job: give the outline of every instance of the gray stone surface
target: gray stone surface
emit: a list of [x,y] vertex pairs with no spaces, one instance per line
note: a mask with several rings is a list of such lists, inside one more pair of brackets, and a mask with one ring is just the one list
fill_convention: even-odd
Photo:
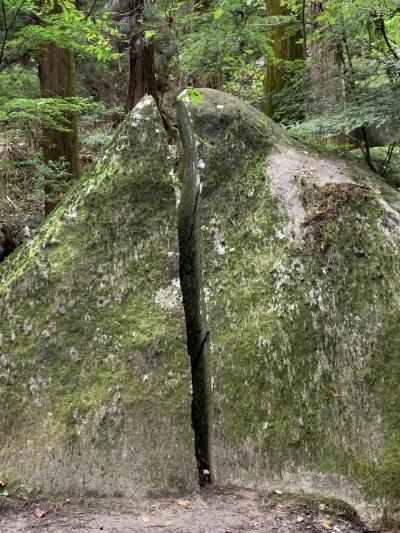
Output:
[[231,96],[205,88],[202,103],[192,104],[189,91],[180,96],[180,117],[193,131],[196,147],[195,160],[187,163],[194,170],[200,196],[198,200],[198,254],[201,262],[203,294],[206,309],[201,318],[210,330],[213,400],[214,404],[213,445],[214,466],[217,482],[259,487],[276,484],[341,496],[352,502],[366,498],[400,501],[400,473],[398,469],[400,442],[400,339],[398,333],[400,303],[398,191],[383,184],[379,179],[347,162],[327,159],[294,140],[254,109]]
[[0,477],[11,483],[41,489],[48,493],[115,495],[140,495],[152,490],[178,490],[195,486],[197,480],[190,412],[190,367],[187,353],[179,282],[175,195],[171,177],[172,168],[163,124],[153,100],[146,97],[127,118],[96,166],[38,231],[36,237],[0,266]]

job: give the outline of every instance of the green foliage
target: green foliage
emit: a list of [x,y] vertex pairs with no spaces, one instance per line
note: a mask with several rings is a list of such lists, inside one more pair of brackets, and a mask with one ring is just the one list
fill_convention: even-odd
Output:
[[190,100],[193,105],[199,105],[203,102],[204,98],[204,96],[201,90],[197,89],[190,89],[186,92]]
[[[374,167],[374,163],[368,159],[368,143],[376,142],[371,132],[384,128],[391,131],[385,142],[389,144],[399,143],[400,115],[400,16],[398,1],[384,0],[378,3],[372,0],[325,0],[320,4],[322,8],[317,13],[310,8],[316,4],[308,0],[305,4],[306,27],[312,29],[306,37],[309,55],[304,73],[294,88],[289,88],[280,95],[287,122],[295,133],[308,139],[312,138],[327,139],[345,134],[353,144],[361,146],[370,167]],[[302,10],[303,2],[299,0],[285,0],[285,4],[297,14]],[[368,128],[366,144],[362,128]],[[388,172],[385,166],[381,172]]]
[[2,71],[0,75],[0,98],[3,104],[8,99],[15,98],[16,95],[21,98],[31,97],[39,97],[40,95],[39,81],[37,73],[37,69],[29,68],[24,68],[19,65],[12,65],[7,69]]
[[[193,84],[210,83],[218,88],[233,86],[236,93],[242,92],[248,96],[253,103],[259,101],[259,82],[254,88],[256,95],[252,95],[252,86],[248,84],[250,70],[255,74],[257,62],[268,52],[268,46],[266,34],[265,2],[261,0],[235,0],[228,2],[221,0],[214,0],[208,9],[189,12],[179,18],[177,22],[179,55],[177,66]],[[246,86],[246,90],[241,91],[242,83]]]
[[214,20],[218,20],[223,15],[224,11],[220,6],[214,13]]
[[[87,117],[97,115],[105,116],[104,105],[89,97],[41,98],[37,64],[42,49],[45,45],[53,44],[60,48],[70,49],[79,60],[103,64],[120,58],[120,54],[115,51],[113,41],[121,36],[118,31],[110,22],[110,14],[104,9],[96,10],[94,5],[88,8],[88,15],[84,11],[84,3],[79,10],[73,0],[50,0],[43,3],[30,0],[1,0],[0,23],[0,176],[12,209],[21,210],[26,213],[41,210],[44,199],[44,190],[52,190],[57,197],[64,192],[68,186],[67,164],[63,161],[44,163],[42,151],[36,148],[40,142],[42,128],[49,128],[68,132],[71,122],[66,118],[71,114]],[[0,218],[7,220],[15,215],[7,213],[7,205],[0,204]]]
[[[65,162],[51,162],[47,165],[43,161],[42,153],[40,149],[30,149],[23,141],[23,132],[17,131],[13,142],[18,141],[20,146],[24,151],[25,158],[16,148],[12,143],[11,137],[8,138],[8,152],[11,154],[11,159],[0,158],[0,170],[11,175],[8,181],[8,187],[12,189],[13,196],[17,197],[21,200],[24,198],[27,202],[36,198],[37,191],[40,191],[39,195],[41,196],[46,183],[55,181],[59,177],[67,177],[68,175]],[[0,145],[1,152],[7,149],[7,145],[4,141]],[[61,184],[61,186],[55,185],[60,191],[64,191],[65,187]],[[29,186],[26,180],[29,175]]]
[[[57,3],[47,1],[42,7],[38,4],[26,2],[19,11],[18,8],[21,4],[11,0],[5,0],[8,15],[7,19],[12,18],[13,14],[18,13],[12,29],[12,38],[8,37],[5,46],[5,57],[26,54],[38,54],[42,46],[48,43],[52,43],[60,47],[72,49],[79,55],[92,57],[101,62],[105,62],[120,57],[113,50],[110,39],[118,37],[119,33],[109,22],[109,13],[105,12],[95,19],[88,17],[76,7],[74,2],[70,0],[63,0]],[[0,38],[4,38],[4,31],[0,33]]]
[[0,123],[10,128],[31,128],[36,125],[41,125],[47,128],[53,128],[62,131],[68,131],[68,121],[66,118],[66,113],[76,113],[74,114],[86,113],[102,107],[101,103],[96,103],[92,99],[79,97],[63,98],[18,98],[4,99],[0,97]]
[[238,61],[236,68],[232,69],[229,77],[222,85],[222,89],[227,92],[231,93],[240,98],[248,102],[252,105],[260,109],[263,107],[265,99],[264,91],[265,65],[263,61],[255,62]]
[[[222,0],[198,1],[193,5],[185,0],[155,0],[144,8],[141,21],[146,39],[153,41],[156,51],[156,66],[158,87],[163,96],[171,89],[206,86],[225,90],[264,110],[267,64],[274,63],[281,75],[291,81],[276,97],[277,109],[275,119],[298,135],[315,142],[325,141],[345,133],[351,136],[362,127],[391,126],[392,142],[399,141],[400,93],[400,13],[397,0],[383,0],[378,4],[372,0],[323,0],[323,11],[316,15],[312,9],[316,4],[311,0],[280,0],[292,13],[272,20],[267,15],[265,0]],[[48,1],[41,6],[32,0],[4,0],[5,20],[0,16],[0,41],[9,25],[3,58],[0,64],[0,128],[7,131],[24,131],[28,138],[37,137],[40,125],[62,130],[66,129],[65,113],[73,112],[83,118],[92,130],[85,131],[81,154],[84,161],[92,160],[92,151],[102,144],[101,124],[108,121],[104,108],[85,96],[91,93],[113,105],[121,105],[126,91],[128,56],[127,51],[133,25],[122,4],[94,5],[82,4],[78,10],[73,0]],[[79,68],[85,68],[85,86],[79,93],[82,97],[66,99],[41,99],[36,64],[40,49],[46,42],[73,49]],[[273,56],[272,27],[282,20],[288,33],[299,30],[303,6],[305,35],[308,55],[304,60],[284,62]],[[390,169],[383,150],[370,152],[385,169],[387,179],[397,184],[398,148],[392,153]],[[188,94],[194,104],[202,102],[202,93],[190,88]],[[111,61],[109,80],[101,74],[102,65]],[[340,59],[340,64],[328,64],[334,49]],[[340,86],[340,94],[332,95],[331,86]],[[108,99],[104,95],[116,94]]]

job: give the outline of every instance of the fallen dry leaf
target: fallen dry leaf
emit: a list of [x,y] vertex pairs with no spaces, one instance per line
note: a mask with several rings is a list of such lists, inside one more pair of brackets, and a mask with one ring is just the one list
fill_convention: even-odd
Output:
[[335,388],[331,388],[331,392],[332,396],[337,397],[339,396],[339,391]]
[[5,482],[2,480],[0,480],[0,488],[4,488],[5,486]]
[[182,507],[187,508],[190,504],[190,500],[180,499],[176,502]]
[[37,518],[42,518],[46,515],[46,511],[38,509],[36,509],[35,514]]
[[148,523],[150,520],[151,519],[147,516],[143,516],[142,519],[143,522]]
[[325,521],[321,524],[322,526],[325,530],[330,530],[332,529],[332,525],[331,522],[327,521]]
[[275,493],[279,495],[282,495],[283,493],[283,492],[279,490],[275,490]]

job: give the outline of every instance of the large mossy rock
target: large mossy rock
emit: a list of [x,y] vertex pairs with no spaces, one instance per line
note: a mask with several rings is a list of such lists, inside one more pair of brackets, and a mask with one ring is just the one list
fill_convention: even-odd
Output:
[[400,501],[400,302],[399,239],[400,235],[399,192],[348,162],[325,159],[293,139],[258,112],[233,97],[210,90],[203,90],[203,102],[191,102],[191,92],[183,93],[179,100],[179,121],[187,156],[187,165],[182,198],[181,222],[196,213],[194,229],[203,298],[203,332],[209,328],[214,412],[212,451],[216,480],[260,487],[280,478],[292,488],[303,487],[355,499],[359,482],[363,495],[375,499]]
[[140,495],[150,490],[191,488],[197,481],[190,413],[190,370],[186,350],[183,314],[179,288],[176,204],[168,146],[162,122],[152,98],[145,98],[128,117],[91,173],[43,225],[34,239],[0,267],[0,478],[55,493],[115,495]]
[[[179,98],[179,122],[187,157],[179,217],[181,273],[188,339],[187,345],[178,276],[177,220],[169,152],[161,119],[151,98],[145,98],[128,117],[95,168],[49,218],[34,238],[0,266],[0,478],[53,492],[108,495],[141,495],[152,490],[191,488],[196,484],[195,444],[200,472],[207,477],[209,460],[218,482],[263,487],[282,479],[285,484],[356,500],[359,496],[387,502],[400,501],[400,338],[398,331],[400,304],[400,194],[350,162],[325,159],[296,141],[255,110],[231,96],[205,89],[203,102],[191,103],[190,91]],[[192,436],[189,359],[191,355],[195,440]]]

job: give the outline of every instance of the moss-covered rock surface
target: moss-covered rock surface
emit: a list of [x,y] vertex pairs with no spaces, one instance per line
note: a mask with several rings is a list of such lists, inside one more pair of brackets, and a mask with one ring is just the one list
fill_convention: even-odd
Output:
[[293,139],[253,109],[233,97],[210,90],[203,90],[203,101],[191,102],[189,91],[180,95],[180,118],[193,129],[197,142],[195,159],[187,164],[197,170],[200,219],[198,241],[202,270],[203,296],[207,310],[203,318],[210,332],[214,412],[213,463],[218,481],[255,486],[267,485],[274,480],[351,499],[360,490],[361,497],[392,503],[400,500],[400,337],[399,212],[399,193],[349,163],[324,159]]
[[172,182],[169,152],[162,122],[152,98],[145,98],[128,117],[91,173],[50,217],[32,240],[0,266],[0,478],[10,484],[17,483],[55,493],[114,495],[140,495],[150,490],[179,489],[194,486],[196,469],[190,415],[190,367],[187,355],[179,283],[175,196]]
[[96,166],[55,211],[32,239],[0,266],[0,480],[55,493],[140,496],[151,490],[192,488],[196,482],[196,465],[204,484],[214,478],[218,482],[258,488],[279,484],[340,497],[354,504],[362,497],[395,508],[400,500],[400,351],[399,192],[349,162],[325,159],[295,140],[257,111],[233,97],[206,89],[191,102],[191,91],[181,94],[178,115],[187,158],[179,216],[181,278],[186,312],[186,335],[178,267],[177,215],[172,166],[162,121],[151,98],[145,98],[125,121]]

